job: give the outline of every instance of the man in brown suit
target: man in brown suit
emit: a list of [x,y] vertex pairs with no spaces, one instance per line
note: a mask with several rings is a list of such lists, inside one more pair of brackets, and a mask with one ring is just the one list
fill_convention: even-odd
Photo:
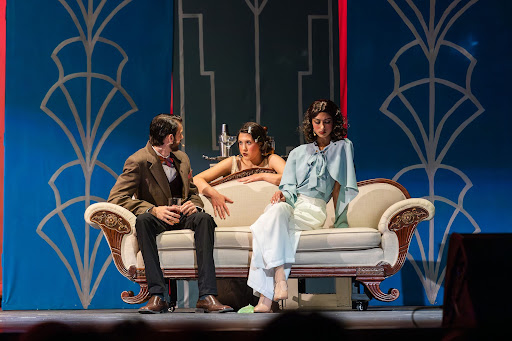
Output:
[[[177,150],[183,136],[183,127],[179,117],[161,113],[153,119],[150,125],[149,141],[146,146],[132,155],[126,160],[123,171],[110,193],[108,201],[128,209],[137,216],[136,223],[137,240],[144,260],[148,289],[151,297],[147,304],[138,311],[142,313],[160,313],[168,311],[168,304],[164,297],[165,283],[159,259],[156,241],[156,235],[168,230],[191,229],[194,233],[198,272],[199,299],[196,306],[208,312],[222,312],[233,311],[231,307],[222,304],[216,299],[217,291],[215,269],[213,254],[215,222],[212,217],[203,211],[203,203],[197,193],[197,189],[192,182],[190,160],[184,152]],[[183,203],[179,206],[170,204],[170,198],[181,198]]]

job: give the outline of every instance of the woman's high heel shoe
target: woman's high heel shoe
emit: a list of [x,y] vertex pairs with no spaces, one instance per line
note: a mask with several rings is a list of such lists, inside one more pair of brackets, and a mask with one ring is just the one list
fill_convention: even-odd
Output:
[[254,313],[270,313],[272,312],[271,307],[268,307],[262,304],[257,304],[254,308]]
[[272,312],[271,308],[272,304],[272,300],[271,300],[263,295],[261,295],[258,303],[254,308],[254,313],[270,313]]
[[276,301],[283,300],[288,298],[288,289],[286,280],[281,280],[283,281],[276,282],[274,293],[274,297],[273,300]]

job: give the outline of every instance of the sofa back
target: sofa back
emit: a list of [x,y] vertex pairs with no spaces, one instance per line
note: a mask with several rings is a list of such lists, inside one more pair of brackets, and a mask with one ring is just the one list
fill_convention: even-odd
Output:
[[[348,204],[347,217],[349,227],[369,227],[378,229],[378,224],[381,217],[385,210],[397,202],[405,199],[410,198],[409,194],[403,186],[396,182],[386,179],[372,179],[358,182],[359,194]],[[331,199],[327,205],[327,217],[324,228],[332,228],[334,224],[334,207]]]
[[215,217],[212,205],[208,199],[201,195],[205,211],[213,217],[218,226],[227,227],[251,226],[259,217],[263,213],[265,208],[270,202],[272,195],[278,190],[278,186],[269,183],[265,181],[258,181],[245,184],[239,182],[235,179],[219,184],[214,187],[217,191],[235,202],[232,204],[226,204],[230,212],[230,216],[225,219],[220,219],[219,217]]
[[[201,196],[205,206],[205,211],[213,216],[218,226],[227,227],[233,227],[250,226],[256,221],[270,202],[272,195],[278,190],[278,186],[262,181],[245,184],[239,183],[237,179],[248,174],[236,173],[222,180],[215,183],[214,188],[222,194],[233,200],[234,204],[227,204],[231,215],[224,220],[214,216],[213,208],[209,200],[203,196]],[[386,179],[373,179],[358,182],[359,193],[348,206],[347,216],[349,227],[369,227],[377,229],[380,218],[386,209],[395,203],[410,197],[406,189],[396,182]],[[334,206],[332,198],[327,205],[327,218],[323,228],[332,228],[334,224]]]

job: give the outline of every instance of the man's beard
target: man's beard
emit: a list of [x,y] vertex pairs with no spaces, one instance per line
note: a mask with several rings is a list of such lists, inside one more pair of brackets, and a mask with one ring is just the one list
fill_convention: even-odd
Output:
[[175,151],[179,150],[179,146],[180,148],[181,143],[174,143],[170,145],[171,151]]

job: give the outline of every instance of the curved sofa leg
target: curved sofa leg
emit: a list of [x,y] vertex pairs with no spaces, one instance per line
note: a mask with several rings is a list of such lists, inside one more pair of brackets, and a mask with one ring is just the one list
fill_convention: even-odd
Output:
[[121,297],[124,302],[130,304],[138,304],[143,303],[149,299],[150,295],[147,288],[147,284],[143,283],[145,284],[140,284],[140,291],[135,297],[133,291],[124,291],[121,293]]
[[385,294],[380,288],[380,284],[383,280],[368,280],[356,279],[360,282],[363,283],[373,296],[375,298],[381,301],[386,302],[390,302],[396,300],[399,296],[400,295],[399,290],[393,288],[389,290],[388,294]]

